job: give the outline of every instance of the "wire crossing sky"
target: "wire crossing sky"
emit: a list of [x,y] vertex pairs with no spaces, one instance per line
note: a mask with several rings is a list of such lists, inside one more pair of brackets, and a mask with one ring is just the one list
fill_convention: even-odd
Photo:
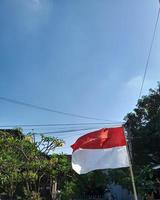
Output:
[[[54,124],[67,124],[96,123],[98,119],[106,119],[115,122],[123,121],[124,116],[135,107],[140,90],[149,49],[153,35],[157,14],[159,7],[159,1],[133,0],[123,0],[119,1],[111,0],[83,0],[79,1],[71,0],[13,0],[15,1],[6,0],[0,2],[0,72],[1,78],[0,85],[1,97],[26,103],[46,108],[52,108],[56,111],[83,116],[97,118],[95,119],[82,118],[50,112],[40,109],[35,109],[1,100],[0,101],[0,126],[14,125]],[[148,94],[148,88],[155,88],[160,78],[160,60],[159,56],[160,48],[160,22],[158,21],[153,45],[149,60],[149,65],[143,86],[142,95]],[[69,138],[65,138],[66,144],[64,151],[68,153],[71,151],[69,147],[78,136],[72,132]],[[59,130],[54,127],[34,127],[36,132],[52,132]],[[30,131],[32,127],[24,127],[25,132]],[[84,134],[87,130],[82,131],[78,134]],[[70,127],[65,131],[75,129]],[[101,127],[101,125],[96,125],[92,127]],[[90,124],[84,127],[89,128]],[[79,125],[79,129],[83,127]]]
[[11,99],[3,97],[0,96],[0,100],[11,103],[20,105],[25,106],[27,107],[36,109],[45,111],[55,113],[62,115],[65,115],[78,118],[87,119],[91,120],[106,121],[113,122],[109,120],[102,119],[91,117],[79,115],[71,113],[61,112],[63,111],[54,110],[50,108],[44,107],[38,105],[34,105],[29,103],[23,102],[16,100]]
[[160,13],[160,9],[159,7],[158,11],[155,25],[153,33],[153,38],[152,36],[151,44],[149,50],[149,54],[148,54],[145,68],[143,77],[142,82],[140,89],[139,98],[140,99],[142,94],[143,88],[145,81],[146,77],[149,64],[150,58],[152,51],[153,46],[156,34],[156,32],[159,20]]

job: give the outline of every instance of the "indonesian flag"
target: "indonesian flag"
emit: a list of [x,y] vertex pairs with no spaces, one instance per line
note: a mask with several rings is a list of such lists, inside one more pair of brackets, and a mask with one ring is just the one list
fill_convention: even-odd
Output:
[[81,137],[71,146],[73,150],[72,157],[72,168],[79,174],[84,174],[97,169],[109,169],[127,167],[129,166],[129,161],[128,154],[126,146],[126,142],[124,132],[122,127],[117,127],[115,128],[104,128],[100,130],[86,134]]

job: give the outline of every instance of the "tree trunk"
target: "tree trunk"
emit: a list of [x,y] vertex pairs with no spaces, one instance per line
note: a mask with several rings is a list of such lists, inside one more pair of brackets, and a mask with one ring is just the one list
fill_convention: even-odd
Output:
[[57,183],[58,182],[54,181],[52,183],[52,188],[51,195],[53,200],[56,200],[57,198]]

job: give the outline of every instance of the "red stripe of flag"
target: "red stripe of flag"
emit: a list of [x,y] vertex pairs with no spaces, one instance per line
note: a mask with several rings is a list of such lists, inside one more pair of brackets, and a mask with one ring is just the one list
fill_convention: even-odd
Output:
[[78,149],[105,149],[115,147],[126,146],[126,141],[123,129],[122,127],[117,127],[115,128],[104,128],[100,130],[95,131],[87,134],[79,138],[71,147],[73,148],[73,152],[77,150]]

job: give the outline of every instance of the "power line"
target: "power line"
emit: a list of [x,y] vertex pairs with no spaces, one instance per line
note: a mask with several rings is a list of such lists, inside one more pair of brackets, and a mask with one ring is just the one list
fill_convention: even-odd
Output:
[[150,46],[149,51],[147,58],[146,65],[145,66],[144,75],[143,76],[141,85],[139,95],[139,100],[141,97],[143,88],[147,72],[149,64],[149,62],[153,46],[153,45],[155,38],[157,28],[159,19],[160,11],[160,7],[157,14],[156,22],[154,28],[153,35]]
[[37,135],[43,134],[41,135],[50,134],[54,134],[61,133],[62,134],[63,133],[76,132],[88,130],[93,130],[98,128],[96,127],[91,127],[87,128],[75,129],[66,130],[62,131],[53,131],[41,133],[35,133],[36,135],[39,134]]
[[0,100],[11,103],[24,106],[36,109],[50,112],[59,114],[73,117],[87,119],[91,120],[106,121],[111,122],[113,121],[109,120],[97,118],[85,116],[74,114],[60,111],[51,109],[51,108],[44,107],[28,103],[27,103],[20,101],[4,97],[0,96]]
[[[68,138],[75,136],[82,135],[82,133],[74,133],[74,135],[66,135],[65,133],[73,132],[77,132],[91,130],[95,130],[99,128],[97,127],[87,127],[89,128],[74,129],[72,129],[64,130],[62,134],[62,131],[53,131],[41,133],[42,132],[37,132],[33,133],[36,135],[40,135],[43,134],[41,135],[51,134],[55,134],[59,133],[61,134],[57,136],[57,135],[54,136],[59,137],[59,136],[62,137],[67,136],[67,138],[70,137]],[[135,137],[131,136],[126,136],[127,139],[143,139],[142,137],[138,136],[133,136]],[[156,136],[155,136],[151,138],[156,138]]]
[[0,128],[4,128],[17,127],[57,127],[68,126],[66,127],[71,126],[81,126],[96,125],[111,125],[116,126],[120,124],[123,124],[123,122],[118,122],[112,123],[106,122],[108,123],[60,123],[44,124],[24,124],[8,125],[0,125]]

